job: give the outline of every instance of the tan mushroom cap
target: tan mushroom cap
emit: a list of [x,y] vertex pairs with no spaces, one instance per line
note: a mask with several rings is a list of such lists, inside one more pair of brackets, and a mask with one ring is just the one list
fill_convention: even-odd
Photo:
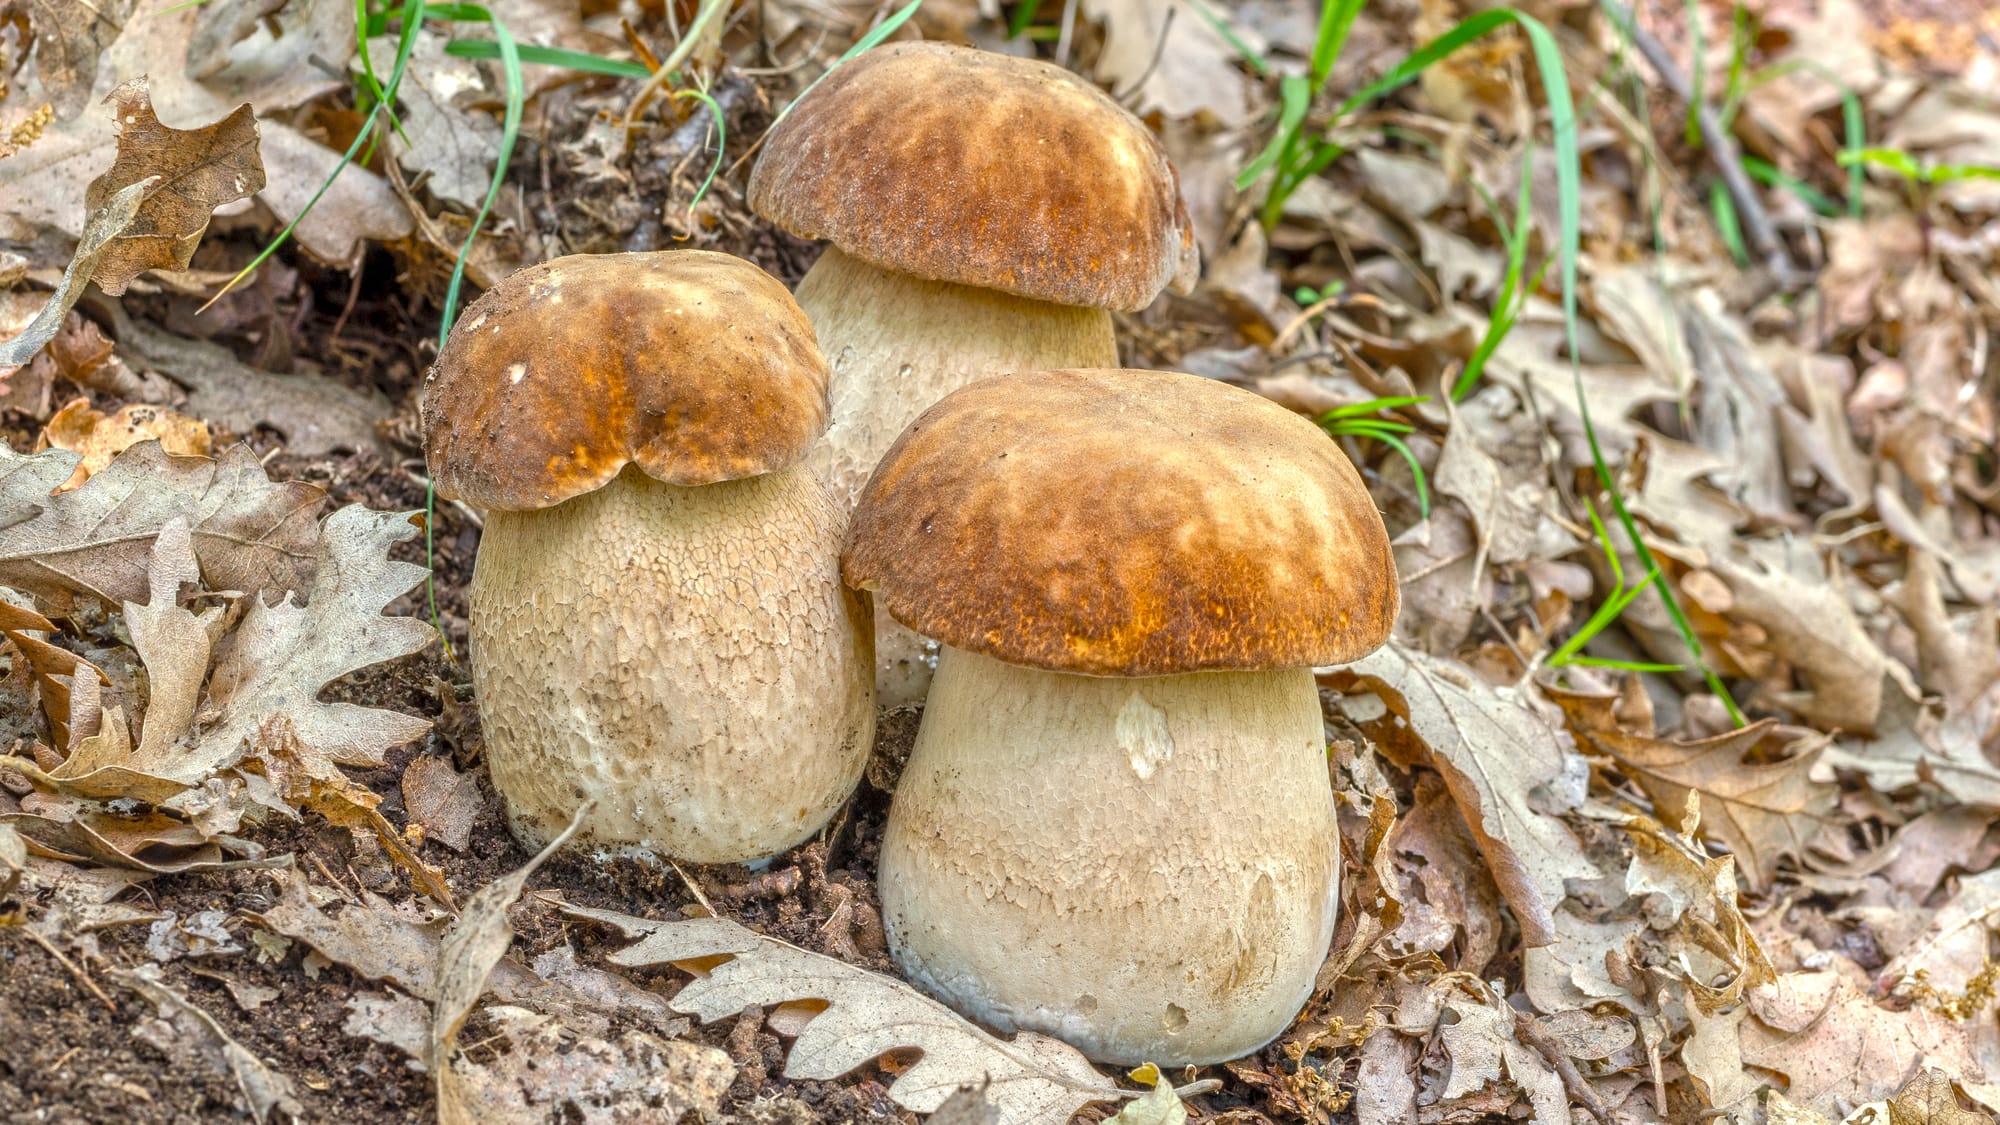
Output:
[[519,271],[486,292],[462,314],[431,373],[422,408],[428,466],[440,496],[495,510],[543,509],[602,487],[630,463],[667,484],[693,486],[760,475],[797,461],[828,425],[828,369],[810,323],[783,284],[747,261],[721,253],[687,250],[654,253],[568,256]]
[[877,47],[836,70],[770,130],[750,181],[750,204],[757,213],[800,237],[828,240],[857,259],[928,279],[988,288],[1065,305],[1134,310],[1147,306],[1171,281],[1178,293],[1192,288],[1199,265],[1193,230],[1166,152],[1144,125],[1098,88],[1052,64],[930,42]]
[[947,397],[911,424],[883,460],[861,496],[843,559],[848,584],[874,591],[878,605],[913,630],[954,647],[1045,670],[1117,677],[1315,666],[1356,660],[1388,639],[1400,598],[1385,526],[1351,463],[1314,424],[1255,394],[1196,376],[1149,371],[1083,370],[1028,373],[981,380]]

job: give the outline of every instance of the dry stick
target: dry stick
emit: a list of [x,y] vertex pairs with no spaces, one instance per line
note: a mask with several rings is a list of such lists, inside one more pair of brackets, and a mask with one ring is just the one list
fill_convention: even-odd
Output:
[[1760,256],[1781,287],[1789,291],[1804,285],[1809,278],[1794,267],[1774,228],[1743,165],[1738,145],[1708,103],[1693,88],[1689,77],[1682,73],[1661,42],[1637,22],[1632,10],[1619,0],[1602,0],[1605,7],[1660,78],[1681,101],[1694,107],[1698,127],[1711,160],[1720,174],[1753,250]]
[[111,1011],[117,1013],[118,1006],[108,997],[85,971],[57,948],[44,936],[32,928],[23,926],[21,930],[49,954]]
[[1557,1072],[1571,1100],[1579,1104],[1601,1125],[1614,1125],[1613,1118],[1588,1082],[1582,1075],[1571,1058],[1523,1012],[1515,1010],[1516,1036],[1540,1054]]

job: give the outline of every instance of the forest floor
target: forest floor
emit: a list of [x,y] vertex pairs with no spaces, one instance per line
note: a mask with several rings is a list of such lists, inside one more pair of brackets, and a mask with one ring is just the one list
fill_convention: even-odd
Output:
[[[0,1121],[830,1121],[915,1120],[956,1084],[1012,1066],[1010,1092],[948,1104],[935,1121],[1146,1120],[1309,1121],[1977,1121],[2000,1107],[2000,626],[2000,10],[1969,0],[1693,3],[1539,0],[1404,85],[1340,114],[1341,101],[1483,6],[1460,0],[1377,0],[1315,76],[1320,3],[930,0],[893,32],[1054,59],[1114,92],[1158,133],[1175,163],[1204,258],[1200,287],[1117,320],[1122,361],[1229,380],[1318,420],[1359,466],[1394,538],[1404,611],[1390,646],[1321,677],[1346,862],[1341,923],[1318,990],[1287,1034],[1252,1058],[1168,1077],[1184,1098],[1137,1098],[1146,1081],[1020,1057],[967,1024],[858,1054],[827,1028],[899,1025],[920,1001],[888,959],[874,887],[875,850],[919,712],[884,712],[865,782],[823,834],[758,871],[554,857],[528,875],[487,776],[466,654],[466,588],[481,531],[477,512],[441,501],[428,521],[418,405],[463,243],[497,179],[457,306],[511,271],[559,255],[697,247],[742,255],[793,286],[819,251],[752,215],[743,199],[755,145],[778,111],[897,6],[868,0],[491,0],[515,41],[624,64],[608,75],[540,54],[521,70],[521,123],[507,151],[507,78],[478,12],[445,4],[414,34],[393,130],[366,91],[394,69],[401,19],[357,30],[348,0],[101,0],[81,6],[0,2],[0,342],[0,566]],[[1328,156],[1269,206],[1269,175],[1236,185],[1285,119]],[[785,947],[680,924],[716,916],[839,963],[837,990],[802,991]],[[675,98],[641,98],[643,78],[711,7],[722,16],[688,41]],[[712,969],[726,953],[755,978],[724,1000]],[[238,285],[227,285],[293,219],[293,237]],[[364,133],[361,160],[305,205]]]

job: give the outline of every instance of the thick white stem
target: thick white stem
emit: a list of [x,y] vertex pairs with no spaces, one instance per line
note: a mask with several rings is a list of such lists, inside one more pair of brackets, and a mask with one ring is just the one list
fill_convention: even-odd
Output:
[[[832,426],[810,454],[810,463],[823,467],[847,510],[851,510],[880,459],[911,421],[946,395],[978,379],[1001,374],[1049,369],[1119,366],[1112,319],[1106,310],[1055,305],[985,289],[928,280],[878,268],[829,246],[797,288],[796,298],[813,323],[819,344],[831,363]],[[883,707],[922,701],[936,648],[884,615],[877,615],[878,698]]]
[[880,857],[881,897],[892,952],[911,979],[978,1020],[1060,1036],[1103,1062],[1201,1064],[1248,1055],[1281,1032],[1306,1001],[1331,939],[1337,905],[1339,851],[1318,700],[1310,671],[1220,672],[1128,679],[1094,678],[1033,670],[945,647],[914,748],[898,787]]
[[770,855],[807,838],[824,823],[857,782],[873,736],[872,673],[865,613],[839,580],[838,557],[844,514],[812,469],[795,466],[757,477],[690,488],[663,484],[630,467],[608,486],[542,512],[489,512],[470,591],[472,660],[491,772],[515,833],[531,851],[559,832],[585,798],[599,802],[579,843],[606,852],[671,856],[699,862],[743,861]]

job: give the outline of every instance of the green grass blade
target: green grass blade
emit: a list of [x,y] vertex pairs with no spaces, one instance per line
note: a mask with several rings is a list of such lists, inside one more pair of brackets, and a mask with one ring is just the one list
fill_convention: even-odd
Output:
[[710,112],[716,137],[715,156],[708,173],[690,200],[687,210],[689,231],[693,229],[696,208],[709,191],[722,168],[726,145],[726,130],[722,108],[708,91],[699,89],[676,92],[673,96],[677,98],[688,98],[701,102]]
[[1345,45],[1353,24],[1366,6],[1367,0],[1324,0],[1320,22],[1310,63],[1311,84],[1316,92],[1323,87]]
[[1823,217],[1835,217],[1842,213],[1841,204],[1809,184],[1784,172],[1763,159],[1745,154],[1741,159],[1746,173],[1760,182],[1792,193]]
[[1268,170],[1279,163],[1290,147],[1297,141],[1312,99],[1312,89],[1308,81],[1301,76],[1292,75],[1282,78],[1280,85],[1281,108],[1276,128],[1271,140],[1262,153],[1237,175],[1235,185],[1238,191],[1247,190]]
[[382,88],[387,97],[372,108],[353,141],[337,163],[334,171],[320,186],[299,213],[241,270],[197,311],[203,311],[232,290],[289,240],[298,225],[312,210],[364,147],[372,143],[375,126],[399,89],[415,46],[425,9],[425,0],[413,0],[407,9],[415,13],[415,18],[407,19],[400,33],[397,56],[388,83]]
[[[576,71],[629,79],[644,80],[651,77],[651,71],[644,65],[635,61],[612,59],[581,52],[531,45],[521,44],[516,46],[520,63],[556,66]],[[446,46],[446,53],[456,57],[487,60],[502,58],[497,42],[489,40],[455,40]]]
[[1229,22],[1213,10],[1205,0],[1189,0],[1193,9],[1252,69],[1260,79],[1268,79],[1270,72],[1268,63],[1240,36]]
[[1735,204],[1724,185],[1718,180],[1710,185],[1710,201],[1712,216],[1725,246],[1739,267],[1747,267],[1750,259]]
[[859,54],[878,45],[910,19],[921,6],[924,0],[911,0],[908,4],[896,11],[867,33],[837,59],[835,63],[808,85],[773,121],[773,125],[788,115],[792,107],[800,103],[830,74]]
[[1017,5],[1008,25],[1007,34],[1008,39],[1016,38],[1022,35],[1033,21],[1040,8],[1041,0],[1022,0]]

